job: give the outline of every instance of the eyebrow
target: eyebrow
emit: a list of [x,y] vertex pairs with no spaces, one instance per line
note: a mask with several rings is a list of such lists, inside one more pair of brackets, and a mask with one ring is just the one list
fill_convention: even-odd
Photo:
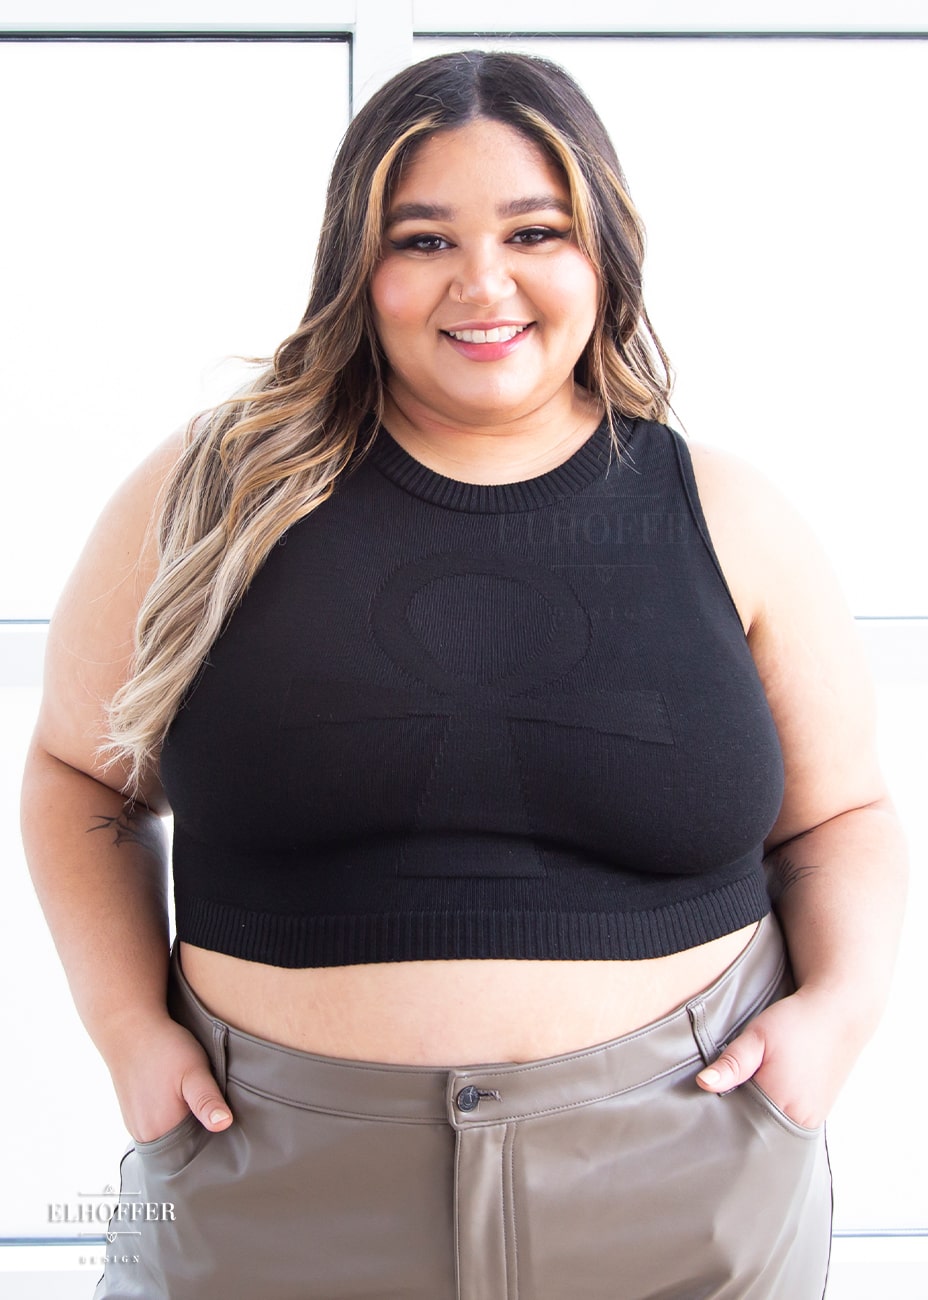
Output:
[[[512,200],[497,206],[496,213],[501,218],[505,218],[524,215],[539,211],[556,210],[568,217],[573,217],[572,209],[569,202],[553,194],[540,194]],[[452,221],[456,214],[455,209],[436,204],[426,203],[405,203],[395,206],[387,215],[385,223],[387,227],[409,220],[421,220]]]

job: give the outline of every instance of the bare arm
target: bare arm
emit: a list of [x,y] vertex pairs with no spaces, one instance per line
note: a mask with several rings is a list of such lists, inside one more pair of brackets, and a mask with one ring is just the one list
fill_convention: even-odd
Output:
[[699,1081],[713,1091],[725,1091],[752,1076],[796,1122],[812,1127],[823,1120],[858,1053],[875,1028],[886,999],[898,938],[905,891],[905,845],[875,758],[873,689],[853,624],[834,579],[807,527],[761,478],[732,459],[705,451],[694,454],[701,495],[718,554],[747,629],[748,641],[779,732],[786,771],[785,800],[766,847],[771,896],[783,926],[798,987],[797,993],[758,1016]]
[[160,817],[147,808],[127,805],[121,793],[49,753],[37,735],[28,756],[23,792],[23,836],[35,886],[65,969],[81,1019],[105,1058],[112,1053],[129,1025],[143,1014],[156,1017],[164,1013],[168,951],[166,887],[166,850]]
[[[130,804],[122,794],[123,771],[103,766],[97,752],[105,733],[105,705],[127,674],[138,606],[154,572],[155,560],[149,525],[160,486],[179,448],[175,440],[144,464],[114,498],[95,529],[60,602],[49,631],[42,705],[24,776],[22,808],[23,838],[34,883],[64,966],[79,1014],[111,1071],[127,1125],[136,1138],[148,1141],[173,1127],[190,1108],[212,1129],[227,1126],[229,1116],[198,1043],[168,1017],[165,999],[168,966],[167,853],[161,817],[168,811],[155,770],[149,774],[139,798]],[[222,1109],[226,1119],[208,1118]]]

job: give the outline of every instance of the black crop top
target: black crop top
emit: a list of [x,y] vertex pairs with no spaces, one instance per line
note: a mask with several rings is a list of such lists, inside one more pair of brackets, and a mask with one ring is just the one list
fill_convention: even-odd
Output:
[[385,432],[328,501],[282,536],[220,637],[172,726],[162,756],[163,780],[175,814],[174,873],[177,935],[191,944],[276,966],[301,967],[440,958],[638,959],[664,955],[714,939],[759,919],[768,910],[761,847],[782,802],[783,771],[776,731],[736,612],[709,541],[685,443],[666,426],[634,419],[623,424],[623,457],[616,462],[604,425],[560,468],[525,482],[483,487],[447,479],[416,462]]

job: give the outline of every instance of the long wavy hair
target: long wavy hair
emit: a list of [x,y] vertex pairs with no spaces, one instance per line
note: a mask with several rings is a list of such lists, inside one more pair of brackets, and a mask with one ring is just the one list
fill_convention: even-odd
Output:
[[368,287],[381,252],[384,217],[401,170],[428,137],[481,117],[505,123],[536,143],[564,174],[573,206],[575,239],[599,274],[600,296],[595,329],[576,367],[575,379],[600,399],[612,423],[617,415],[666,419],[671,383],[669,361],[648,320],[642,297],[644,234],[611,141],[592,105],[565,71],[543,58],[481,51],[441,55],[413,65],[384,85],[359,112],[345,134],[331,173],[308,306],[300,323],[249,388],[190,422],[182,455],[165,488],[158,527],[159,569],[139,611],[132,673],[110,703],[107,755],[126,766],[128,792],[137,791],[210,647],[280,536],[329,497],[340,474],[370,447],[381,421],[388,368],[373,326]]

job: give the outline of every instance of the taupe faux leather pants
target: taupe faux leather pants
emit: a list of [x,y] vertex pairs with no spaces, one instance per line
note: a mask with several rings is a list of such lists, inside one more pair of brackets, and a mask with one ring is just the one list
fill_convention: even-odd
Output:
[[751,1083],[721,1098],[699,1090],[693,1076],[754,1013],[792,989],[780,931],[769,916],[736,962],[709,988],[669,1016],[615,1042],[541,1062],[455,1069],[412,1068],[332,1060],[277,1046],[220,1023],[195,999],[174,957],[170,1010],[204,1045],[236,1118],[230,1130],[210,1135],[191,1115],[159,1140],[132,1146],[121,1164],[121,1209],[109,1225],[115,1236],[95,1300],[561,1300],[821,1300],[830,1246],[831,1186],[823,1131],[799,1128]]

